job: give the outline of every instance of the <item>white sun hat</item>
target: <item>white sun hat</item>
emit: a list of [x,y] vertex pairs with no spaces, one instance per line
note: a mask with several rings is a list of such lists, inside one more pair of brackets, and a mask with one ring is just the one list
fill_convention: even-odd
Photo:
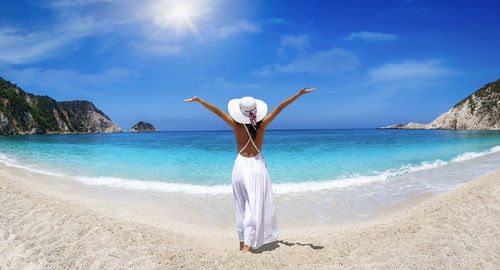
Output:
[[250,120],[249,116],[251,111],[255,110],[256,119],[256,123],[260,121],[264,118],[267,113],[267,104],[261,100],[256,99],[252,97],[244,97],[240,99],[233,99],[229,101],[228,106],[228,110],[231,117],[237,122],[244,124],[250,124]]

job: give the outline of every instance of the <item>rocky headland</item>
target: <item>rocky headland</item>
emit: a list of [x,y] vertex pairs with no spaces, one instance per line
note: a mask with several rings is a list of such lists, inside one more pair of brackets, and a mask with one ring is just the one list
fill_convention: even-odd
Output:
[[425,124],[414,123],[400,124],[383,127],[380,129],[443,129],[466,130],[500,130],[500,79],[494,82],[488,83],[458,103],[449,110],[441,115],[432,122]]
[[24,91],[16,85],[0,77],[0,135],[48,134],[67,133],[99,133],[122,132],[121,128],[111,121],[109,117],[95,106],[92,102],[79,100],[58,102],[50,97],[31,94]]

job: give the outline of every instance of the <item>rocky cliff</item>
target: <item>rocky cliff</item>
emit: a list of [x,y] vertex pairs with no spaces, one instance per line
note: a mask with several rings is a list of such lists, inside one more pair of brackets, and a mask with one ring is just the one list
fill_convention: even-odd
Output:
[[500,79],[496,81],[485,85],[458,103],[449,110],[441,115],[433,121],[427,124],[409,123],[382,127],[382,129],[446,129],[481,130],[500,130]]
[[158,132],[158,131],[152,124],[141,121],[136,124],[130,129],[129,128],[128,132]]
[[111,121],[110,118],[88,101],[70,101],[58,102],[47,96],[40,96],[28,93],[24,91],[16,85],[0,78],[0,135],[31,134],[72,133],[90,133],[113,132],[122,132],[121,128]]

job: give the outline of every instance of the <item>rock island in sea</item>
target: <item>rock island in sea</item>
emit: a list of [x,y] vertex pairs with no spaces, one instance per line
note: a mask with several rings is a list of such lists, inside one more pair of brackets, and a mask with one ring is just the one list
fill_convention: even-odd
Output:
[[158,130],[150,123],[148,123],[141,121],[137,123],[126,132],[157,132],[160,130]]

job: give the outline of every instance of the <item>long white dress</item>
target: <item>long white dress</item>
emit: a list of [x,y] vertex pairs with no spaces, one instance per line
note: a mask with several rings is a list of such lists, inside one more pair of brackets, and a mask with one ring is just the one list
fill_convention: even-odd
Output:
[[[273,193],[270,178],[264,158],[262,154],[255,144],[245,125],[249,140],[246,145],[242,148],[235,161],[232,176],[232,185],[236,208],[236,222],[239,241],[252,248],[256,249],[267,243],[272,242],[277,240],[277,226],[275,214],[275,209],[273,201]],[[245,157],[240,154],[244,150],[250,141],[260,153],[253,157]]]

